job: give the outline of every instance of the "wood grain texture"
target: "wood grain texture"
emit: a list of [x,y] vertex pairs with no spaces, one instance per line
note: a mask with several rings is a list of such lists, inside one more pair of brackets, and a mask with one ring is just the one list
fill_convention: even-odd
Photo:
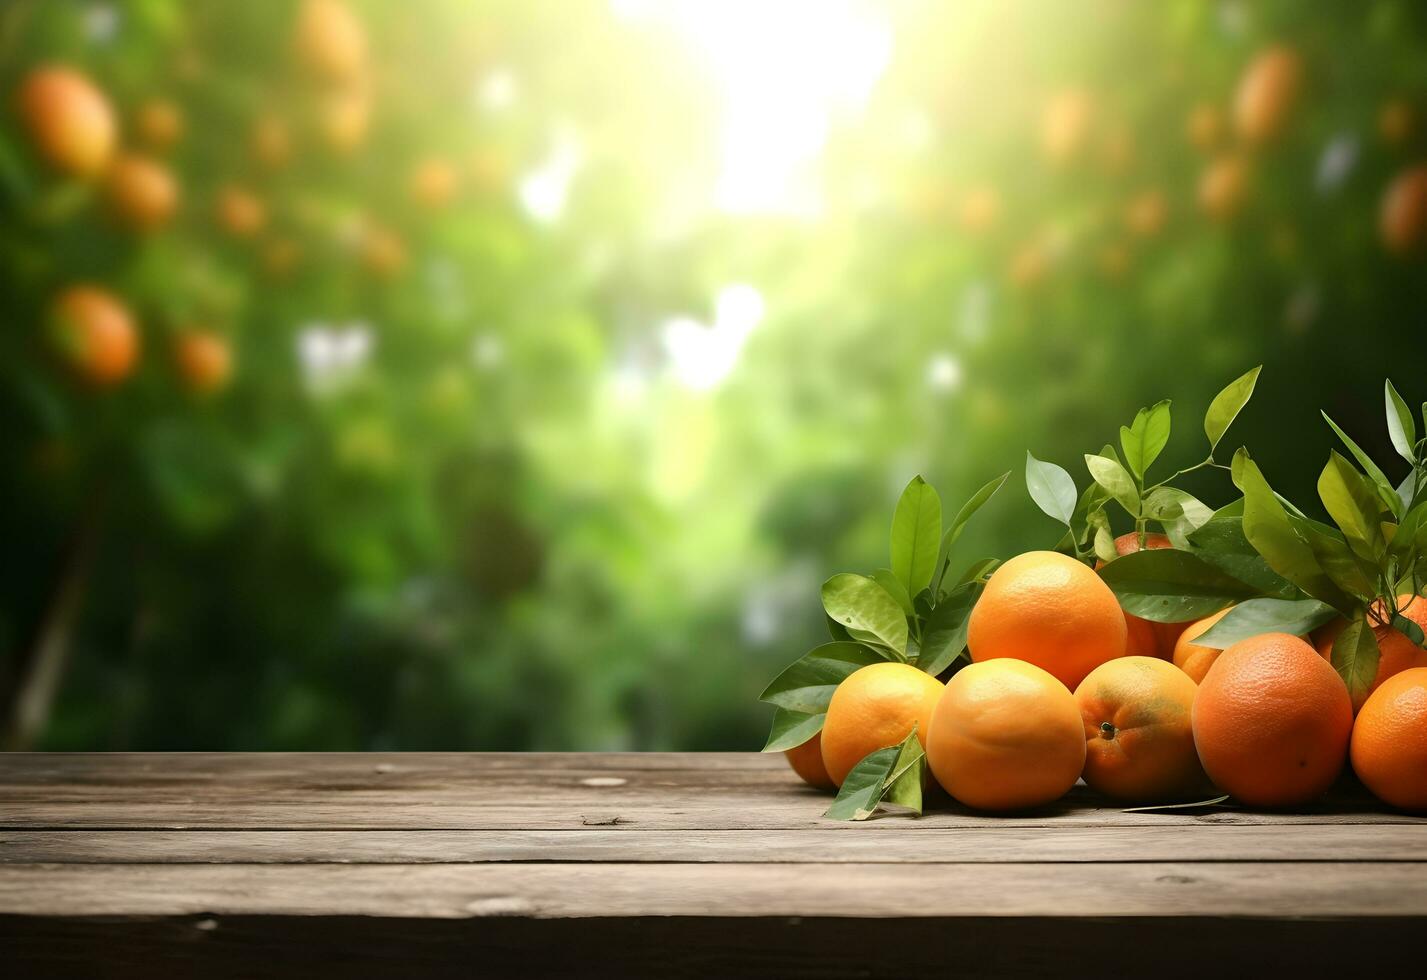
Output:
[[1214,826],[1189,823],[1176,827],[1117,827],[1049,826],[1034,830],[988,827],[919,829],[906,835],[849,833],[824,829],[793,830],[630,831],[592,827],[578,830],[394,831],[0,831],[0,864],[64,863],[69,864],[279,864],[330,863],[401,864],[557,862],[842,864],[851,863],[939,864],[944,863],[1236,861],[1279,862],[1427,862],[1427,827],[1398,824],[1375,826],[1358,824]]
[[859,826],[820,818],[829,798],[802,785],[779,756],[725,753],[702,756],[683,754],[308,754],[0,755],[0,828],[391,830],[561,830],[596,826],[626,830],[825,829],[851,833],[907,833],[957,827],[1119,826],[1258,825],[1359,823],[1421,825],[1422,819],[1386,811],[1366,796],[1342,797],[1289,814],[1220,809],[1193,813],[1127,813],[1080,786],[1054,806],[1013,816],[978,814],[936,794],[923,820],[876,820]]
[[1315,917],[1427,916],[1427,879],[1418,863],[1354,863],[1155,862],[1070,864],[863,864],[786,866],[742,863],[692,864],[242,865],[6,865],[0,873],[0,913],[44,916],[345,915],[400,918],[665,916],[782,917],[1149,916]]
[[1202,976],[1270,969],[1309,976],[1420,973],[1419,935],[1427,912],[1427,819],[1386,810],[1350,783],[1327,801],[1289,813],[1226,809],[1131,814],[1080,786],[1054,806],[1010,817],[976,813],[934,794],[924,819],[882,818],[855,825],[820,818],[830,799],[801,785],[781,757],[750,754],[415,754],[0,755],[0,948],[14,976],[182,977],[483,975],[865,977],[955,973],[964,976]]

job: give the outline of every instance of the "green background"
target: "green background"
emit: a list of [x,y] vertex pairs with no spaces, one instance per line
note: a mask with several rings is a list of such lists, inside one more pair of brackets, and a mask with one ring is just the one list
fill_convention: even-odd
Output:
[[[365,33],[370,132],[350,154],[324,146],[319,113],[328,91],[293,51],[296,4],[138,0],[126,3],[12,2],[0,7],[0,92],[13,93],[36,64],[78,66],[110,96],[128,146],[136,107],[157,96],[181,107],[186,132],[167,158],[183,194],[176,220],[150,236],[115,228],[93,187],[54,175],[38,160],[8,94],[0,127],[0,652],[6,712],[26,683],[37,635],[69,588],[61,675],[41,726],[15,743],[51,749],[743,749],[760,746],[770,716],[757,691],[823,634],[817,585],[832,572],[880,567],[896,493],[921,472],[952,508],[996,473],[1016,472],[964,536],[961,554],[1005,555],[1054,544],[1060,532],[1026,497],[1020,471],[1027,448],[1087,481],[1082,462],[1142,406],[1170,396],[1176,425],[1164,469],[1202,458],[1202,411],[1219,387],[1263,362],[1257,394],[1224,443],[1248,445],[1276,488],[1306,506],[1332,440],[1321,407],[1378,459],[1390,458],[1379,392],[1388,374],[1410,402],[1426,397],[1423,257],[1384,249],[1378,215],[1389,181],[1424,158],[1427,24],[1414,3],[948,3],[735,5],[414,0],[349,4]],[[136,375],[109,392],[70,379],[44,342],[47,310],[58,290],[76,281],[102,283],[131,305],[145,345]],[[1298,53],[1303,81],[1278,140],[1250,147],[1235,139],[1232,105],[1247,65],[1273,43]],[[166,338],[196,322],[229,336],[237,359],[231,385],[213,397],[192,397],[174,379]],[[1252,173],[1242,208],[1228,221],[1206,217],[1196,199],[1205,167],[1238,154]],[[214,224],[215,195],[236,182],[267,204],[269,225],[255,241],[234,241]],[[1087,117],[1066,160],[1048,159],[1041,134],[1047,105],[1079,91]],[[412,169],[434,157],[459,174],[454,201],[426,209],[408,193]],[[772,203],[732,211],[718,189],[732,158],[770,182]],[[390,228],[408,256],[397,275],[377,275],[361,262],[361,228]],[[304,364],[299,348],[330,334],[368,338],[345,370]],[[292,159],[276,169],[253,160],[249,134],[265,118],[291,131]],[[1201,103],[1225,114],[1225,135],[1207,152],[1186,140],[1186,117]],[[1149,236],[1126,229],[1124,209],[1145,192],[1165,201],[1164,228]],[[998,201],[995,220],[977,229],[962,212],[979,187]],[[280,239],[298,246],[296,269],[275,277],[263,251]],[[1220,473],[1184,485],[1213,506],[1234,495]],[[1387,139],[1378,116],[1389,102],[1405,106],[1411,130]],[[779,181],[769,175],[809,125],[812,146]],[[717,301],[754,295],[745,338]]]

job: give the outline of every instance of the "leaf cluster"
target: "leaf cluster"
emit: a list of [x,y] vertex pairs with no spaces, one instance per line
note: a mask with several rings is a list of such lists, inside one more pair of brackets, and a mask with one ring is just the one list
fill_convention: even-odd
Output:
[[[822,585],[821,598],[831,639],[790,664],[766,688],[759,698],[777,707],[764,752],[783,751],[803,744],[820,732],[832,695],[842,680],[861,667],[880,662],[905,663],[938,677],[965,658],[967,629],[971,611],[997,561],[989,558],[972,562],[958,575],[951,574],[952,551],[970,519],[1007,482],[1008,472],[987,483],[974,493],[944,527],[942,501],[934,488],[917,475],[905,488],[896,506],[890,533],[889,566],[865,575],[847,572],[834,575]],[[863,819],[884,803],[920,811],[922,764],[919,742],[909,736],[909,742],[876,750],[854,768],[828,815],[842,819]]]

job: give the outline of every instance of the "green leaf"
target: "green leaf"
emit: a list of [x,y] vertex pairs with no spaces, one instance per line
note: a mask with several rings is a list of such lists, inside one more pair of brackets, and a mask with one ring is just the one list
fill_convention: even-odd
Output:
[[908,638],[907,619],[898,602],[880,585],[872,579],[851,573],[841,573],[830,578],[822,587],[822,601],[827,614],[847,629],[857,639],[857,631],[873,638],[893,651],[901,658],[905,658]]
[[1392,617],[1391,624],[1392,628],[1396,630],[1408,638],[1411,642],[1420,647],[1424,645],[1424,634],[1420,625],[1399,612]]
[[988,577],[1002,561],[996,558],[984,558],[972,563],[952,584],[952,589],[947,589],[942,595],[942,601],[956,587]]
[[889,569],[877,569],[871,577],[889,593],[908,616],[915,614],[912,599],[902,582]]
[[[1108,563],[1119,558],[1113,534],[1109,527],[1107,522],[1099,522],[1096,527],[1093,539],[1093,549],[1096,556],[1100,561]],[[1098,512],[1103,516],[1103,512]]]
[[1140,500],[1136,484],[1129,474],[1117,460],[1098,455],[1086,454],[1085,459],[1087,467],[1095,483],[1099,485],[1132,516],[1136,517],[1140,516]]
[[971,517],[995,495],[1010,476],[1010,470],[1000,476],[988,482],[978,489],[966,503],[959,509],[946,531],[941,541],[932,588],[933,595],[940,592],[942,579],[949,561],[950,551],[963,532]]
[[1253,588],[1258,594],[1282,598],[1299,598],[1302,593],[1298,587],[1275,572],[1247,539],[1243,530],[1241,500],[1219,510],[1202,526],[1185,538],[1183,549]]
[[1394,491],[1400,503],[1400,510],[1395,508],[1394,513],[1400,516],[1413,506],[1413,500],[1417,493],[1417,472],[1414,468]]
[[1324,411],[1320,413],[1377,487],[1379,495],[1395,515],[1400,515],[1407,505],[1406,501],[1399,499],[1399,495],[1384,473],[1376,464]]
[[778,752],[793,748],[803,744],[818,734],[823,726],[826,713],[806,714],[789,710],[781,707],[775,711],[769,736],[761,752]]
[[[921,769],[924,754],[914,727],[900,744],[877,749],[858,762],[844,780],[836,798],[824,815],[831,819],[861,821],[871,816],[885,801],[921,813]],[[898,785],[904,776],[916,769],[915,794],[907,785]],[[897,799],[889,801],[888,794],[897,785]]]
[[1139,617],[1158,622],[1180,622],[1201,618],[1256,594],[1252,588],[1189,553],[1173,549],[1157,549],[1131,553],[1105,565],[1098,573],[1110,587],[1125,610]]
[[1214,511],[1190,494],[1173,487],[1159,487],[1150,492],[1145,501],[1145,517],[1159,522],[1175,547],[1184,548],[1186,539],[1214,516]]
[[904,490],[895,509],[891,532],[891,568],[909,595],[916,595],[930,584],[935,567],[941,536],[942,507],[939,495],[919,476],[915,476]]
[[1393,445],[1399,455],[1409,463],[1416,463],[1415,451],[1416,435],[1415,422],[1411,411],[1390,381],[1386,379],[1384,390],[1388,430]]
[[951,590],[932,611],[924,626],[921,649],[916,666],[934,677],[939,674],[965,652],[969,616],[984,586],[975,581],[962,584]]
[[1356,554],[1338,530],[1293,514],[1288,514],[1288,520],[1298,537],[1309,545],[1320,568],[1333,583],[1350,595],[1366,600],[1374,598],[1377,591],[1376,578],[1377,566]]
[[1026,481],[1028,490],[1033,500],[1042,511],[1069,528],[1077,505],[1077,494],[1074,481],[1064,469],[1053,463],[1036,459],[1031,453],[1027,452],[1026,467]]
[[1137,478],[1142,481],[1148,469],[1161,453],[1168,441],[1171,429],[1170,400],[1163,400],[1148,408],[1140,409],[1131,425],[1120,429],[1121,445],[1126,463]]
[[1346,613],[1357,605],[1322,569],[1313,549],[1295,531],[1284,508],[1255,463],[1244,452],[1239,473],[1239,485],[1244,494],[1244,515],[1242,521],[1244,535],[1274,571],[1300,588],[1310,596],[1317,598]]
[[1290,600],[1271,598],[1253,598],[1241,602],[1206,632],[1194,639],[1195,644],[1222,649],[1241,639],[1270,632],[1282,632],[1297,636],[1303,636],[1339,615],[1333,607],[1314,599]]
[[817,647],[784,669],[760,695],[760,700],[800,713],[813,714],[825,712],[836,687],[849,675],[864,666],[887,661],[885,657],[860,643],[835,641]]
[[831,638],[836,641],[847,641],[853,639],[847,629],[835,620],[830,617],[825,615],[825,620],[828,631]]
[[1389,555],[1395,556],[1406,565],[1405,558],[1420,544],[1419,539],[1427,529],[1427,501],[1423,501],[1406,512],[1393,530],[1388,549]]
[[1366,620],[1364,611],[1360,610],[1357,615],[1335,640],[1331,654],[1332,664],[1344,681],[1355,705],[1365,699],[1374,680],[1379,666],[1380,653],[1374,632]]
[[1382,506],[1374,487],[1342,456],[1333,450],[1328,461],[1318,480],[1318,491],[1323,504],[1344,535],[1347,542],[1354,552],[1366,560],[1376,563],[1387,549],[1380,526]]
[[1151,813],[1213,808],[1224,804],[1230,800],[1230,796],[1226,794],[1205,800],[1182,803],[1171,803],[1125,808],[1121,812],[1128,813],[1147,812]]
[[1232,382],[1216,395],[1212,401],[1205,416],[1204,429],[1210,445],[1211,454],[1236,417],[1252,396],[1262,365],[1252,369]]

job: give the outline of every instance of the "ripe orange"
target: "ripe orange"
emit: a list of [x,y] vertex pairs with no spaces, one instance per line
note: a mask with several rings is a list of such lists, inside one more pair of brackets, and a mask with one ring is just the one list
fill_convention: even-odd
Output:
[[1395,674],[1373,693],[1363,706],[1353,727],[1350,752],[1354,771],[1372,793],[1388,804],[1410,810],[1427,811],[1427,667],[1418,667]]
[[363,230],[359,246],[362,265],[370,272],[379,278],[388,280],[397,277],[405,269],[407,262],[407,253],[405,243],[395,232],[380,226],[371,226]]
[[1379,214],[1379,232],[1384,245],[1389,251],[1400,254],[1410,252],[1422,243],[1427,227],[1427,166],[1417,165],[1403,170],[1390,183],[1383,194]]
[[1223,136],[1225,126],[1223,114],[1218,107],[1208,103],[1201,103],[1194,106],[1186,120],[1185,131],[1186,137],[1192,146],[1201,151],[1208,152],[1216,148]]
[[1083,775],[1089,787],[1118,799],[1147,803],[1189,798],[1209,786],[1194,745],[1190,711],[1198,688],[1183,672],[1161,659],[1129,656],[1105,663],[1091,672],[1074,693],[1083,721],[1087,751]]
[[1196,685],[1202,682],[1210,668],[1222,653],[1222,649],[1200,645],[1194,642],[1198,637],[1206,632],[1227,614],[1233,607],[1231,606],[1193,622],[1186,627],[1176,642],[1172,655],[1172,660],[1175,666],[1181,669]]
[[[1158,623],[1142,619],[1127,612],[1125,616],[1127,629],[1126,656],[1149,656],[1167,660],[1171,658],[1176,642],[1189,623]],[[1117,555],[1124,556],[1139,550],[1139,537],[1135,531],[1117,537],[1114,542]],[[1172,548],[1172,543],[1166,535],[1155,533],[1145,535],[1144,550],[1158,550]],[[1104,566],[1102,562],[1097,561],[1096,570]]]
[[[1157,190],[1152,189],[1141,192],[1132,199],[1125,208],[1124,223],[1127,230],[1139,237],[1146,238],[1156,236],[1163,228],[1167,219],[1168,206],[1164,194]],[[1152,535],[1161,539],[1164,535]]]
[[1249,169],[1244,157],[1230,154],[1221,156],[1210,162],[1203,172],[1198,187],[1198,199],[1201,209],[1212,219],[1218,221],[1228,221],[1238,214],[1247,196],[1249,179]]
[[197,394],[209,394],[222,388],[228,382],[232,369],[232,350],[225,337],[210,331],[196,328],[185,330],[174,338],[173,353],[176,368],[181,379],[190,390]]
[[18,97],[19,112],[40,155],[54,168],[70,175],[84,177],[96,176],[107,164],[115,148],[117,125],[109,101],[87,76],[69,67],[52,65],[34,69],[23,80]]
[[409,189],[414,202],[434,211],[450,203],[457,193],[459,179],[456,169],[448,160],[438,157],[430,157],[421,161],[414,169],[411,176]]
[[791,767],[800,778],[809,785],[821,789],[829,789],[835,786],[828,773],[822,757],[822,747],[821,732],[800,745],[785,751],[785,755]]
[[227,185],[220,190],[217,201],[217,216],[220,226],[229,234],[238,238],[251,238],[262,230],[267,222],[267,209],[261,199],[247,189],[234,185]]
[[[1354,701],[1355,712],[1389,678],[1405,670],[1427,666],[1427,650],[1417,646],[1407,637],[1389,625],[1374,626],[1374,633],[1380,653],[1377,673],[1367,693]],[[1405,594],[1397,597],[1397,604],[1402,615],[1427,631],[1427,599]],[[1331,662],[1333,643],[1347,625],[1347,620],[1337,619],[1314,633],[1313,642],[1320,655]],[[1371,607],[1375,615],[1385,618],[1386,612],[1379,600]]]
[[370,126],[371,102],[369,94],[360,88],[331,93],[321,101],[319,123],[321,132],[329,148],[338,154],[347,155],[358,149],[366,140]]
[[270,114],[264,114],[254,121],[249,137],[249,150],[254,159],[265,168],[273,170],[283,167],[292,157],[292,141],[289,127],[282,119]]
[[929,767],[940,786],[965,805],[987,810],[1010,810],[1042,805],[1058,799],[1074,785],[1086,761],[1086,739],[1076,700],[1056,677],[1037,666],[1018,660],[1008,659],[971,664],[953,675],[933,713],[927,746]]
[[943,694],[943,686],[930,675],[907,664],[889,662],[863,666],[843,680],[833,694],[821,734],[822,756],[829,777],[839,787],[856,764],[873,751],[900,743],[916,725],[918,741],[926,748],[927,732],[933,709]]
[[137,231],[151,231],[167,223],[177,208],[179,197],[177,185],[168,169],[154,160],[133,153],[121,153],[115,160],[105,180],[105,190],[108,204],[115,217],[126,226]]
[[1088,93],[1080,89],[1066,89],[1054,94],[1044,108],[1041,119],[1041,145],[1046,156],[1054,163],[1064,163],[1076,154],[1084,142],[1090,125],[1093,109],[1093,103]]
[[1352,728],[1352,704],[1340,676],[1304,640],[1282,633],[1269,633],[1239,641],[1225,650],[1199,686],[1192,710],[1193,736],[1203,767],[1216,785],[1249,806],[1289,806],[1308,802],[1326,791],[1341,772]]
[[1015,658],[1044,668],[1072,691],[1097,665],[1125,654],[1127,634],[1124,615],[1113,593],[1090,568],[1070,557],[1055,552],[1033,551],[1009,559],[994,572],[971,614],[968,629],[968,645],[974,662],[1003,658]]
[[52,311],[51,338],[60,355],[80,379],[97,387],[110,387],[129,377],[136,363],[139,351],[139,337],[129,310],[119,299],[107,291],[89,284],[67,288],[56,300]]
[[1388,101],[1380,108],[1377,121],[1379,133],[1384,142],[1393,145],[1402,144],[1411,134],[1415,124],[1414,113],[1409,102],[1399,98]]
[[153,98],[141,105],[135,115],[135,126],[141,139],[153,152],[164,153],[171,149],[183,135],[184,122],[181,110],[171,101],[161,98]]
[[302,62],[316,76],[330,82],[349,82],[362,74],[366,66],[367,38],[362,24],[347,5],[339,0],[304,0],[298,16],[295,43]]
[[1242,77],[1235,95],[1234,120],[1239,137],[1250,143],[1262,143],[1272,140],[1282,132],[1298,100],[1302,85],[1302,62],[1296,51],[1284,45],[1272,45],[1255,56]]
[[992,186],[983,184],[972,187],[963,196],[960,206],[960,221],[963,229],[970,234],[981,234],[995,226],[1001,214],[1001,201],[996,189]]

